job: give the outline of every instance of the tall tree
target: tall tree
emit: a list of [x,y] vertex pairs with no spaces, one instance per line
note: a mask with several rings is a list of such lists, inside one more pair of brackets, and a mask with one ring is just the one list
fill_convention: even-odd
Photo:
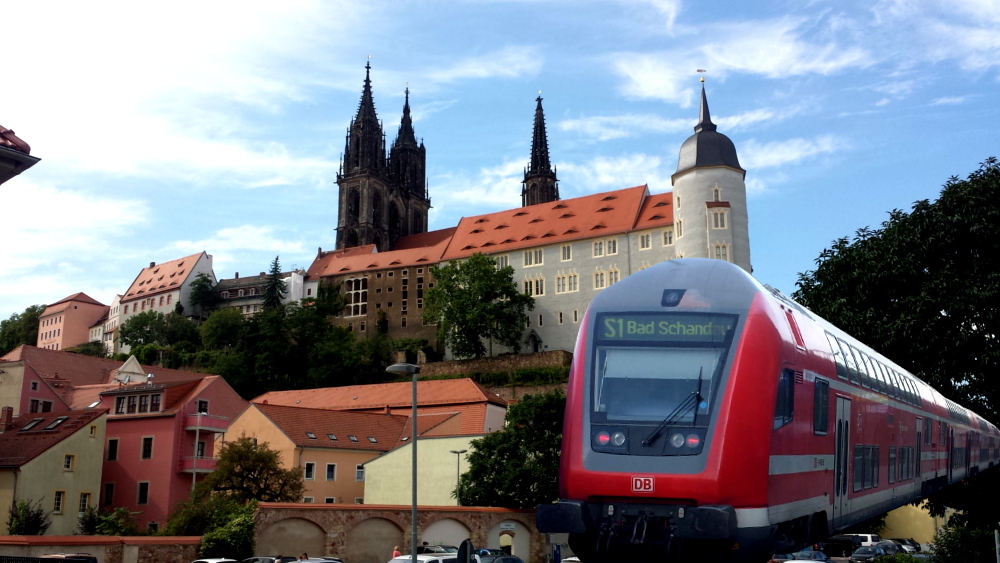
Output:
[[431,267],[430,272],[436,282],[435,287],[427,290],[422,317],[425,322],[438,323],[438,338],[447,342],[456,357],[483,357],[488,351],[484,339],[512,348],[516,352],[520,350],[521,336],[528,321],[526,311],[534,310],[534,298],[520,292],[513,280],[513,267],[498,268],[494,260],[478,252],[463,262],[453,261],[443,267]]
[[489,506],[513,508],[531,508],[558,500],[558,483],[559,463],[566,398],[560,390],[543,394],[527,395],[508,409],[505,428],[472,442],[473,450],[468,454],[469,470],[460,478],[460,490],[463,504],[475,506]]
[[278,257],[277,255],[271,264],[269,273],[267,277],[267,283],[264,289],[263,299],[263,308],[272,308],[279,307],[287,292],[286,284],[281,275],[281,270]]
[[166,345],[166,316],[160,312],[149,310],[134,315],[119,326],[119,340],[122,344],[132,347],[147,344]]
[[215,470],[206,477],[205,486],[218,493],[223,493],[242,503],[254,500],[266,502],[299,502],[304,488],[302,471],[294,468],[282,469],[281,453],[270,448],[266,442],[259,443],[245,435],[234,441],[227,442],[220,450]]
[[204,319],[207,315],[206,313],[217,305],[221,299],[218,293],[210,275],[204,272],[196,275],[195,279],[189,284],[190,292],[189,300],[199,318]]
[[236,308],[228,307],[212,312],[206,321],[201,324],[199,328],[202,342],[207,350],[220,350],[235,347],[241,338],[245,322],[245,318],[242,312]]
[[22,345],[33,345],[37,343],[39,316],[45,311],[46,305],[31,305],[22,313],[14,313],[8,319],[0,320],[0,356]]
[[[841,238],[818,256],[815,270],[799,274],[795,298],[821,316],[923,379],[949,398],[972,409],[994,423],[1000,425],[1000,379],[995,375],[1000,372],[1000,260],[1000,239],[995,232],[1000,222],[1000,163],[991,157],[965,179],[949,178],[937,201],[917,201],[909,214],[895,209],[878,229],[861,228],[852,240]],[[962,494],[970,484],[946,488],[932,498],[951,507],[979,513],[978,520],[995,522],[1000,519],[1000,513],[986,487],[977,494]],[[995,474],[988,480],[995,484]]]

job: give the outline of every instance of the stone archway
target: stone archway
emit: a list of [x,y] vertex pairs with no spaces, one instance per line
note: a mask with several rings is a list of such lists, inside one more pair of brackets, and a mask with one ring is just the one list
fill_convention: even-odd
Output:
[[486,539],[488,548],[502,549],[506,552],[519,557],[527,562],[531,556],[531,530],[522,521],[511,519],[506,519],[499,522],[490,529]]
[[392,558],[393,547],[399,545],[404,552],[404,536],[403,531],[395,522],[383,518],[373,517],[362,521],[348,531],[344,550],[340,555],[346,563],[384,563]]
[[256,539],[258,553],[296,555],[304,552],[319,555],[325,554],[326,533],[321,527],[312,521],[301,518],[288,518],[273,523],[258,534]]
[[429,524],[425,524],[424,528],[420,533],[420,538],[421,542],[427,542],[431,545],[447,545],[458,546],[463,540],[471,538],[471,532],[467,524],[456,519],[452,518],[440,518]]

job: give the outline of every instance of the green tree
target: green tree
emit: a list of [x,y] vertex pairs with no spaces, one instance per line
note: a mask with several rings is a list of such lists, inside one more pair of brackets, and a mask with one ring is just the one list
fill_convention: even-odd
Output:
[[74,347],[68,348],[65,350],[69,352],[101,358],[104,358],[108,356],[107,351],[102,341],[89,341]]
[[33,345],[37,343],[39,316],[45,311],[46,305],[30,305],[22,314],[14,313],[8,319],[0,320],[0,356],[5,354],[21,345]]
[[296,502],[301,500],[304,488],[302,471],[293,468],[282,469],[280,452],[270,449],[266,442],[258,443],[244,435],[235,441],[225,443],[220,451],[215,470],[206,477],[205,484],[214,492],[227,494],[237,502],[244,503],[252,500],[268,502]]
[[472,442],[472,450],[468,455],[469,469],[460,479],[461,500],[464,505],[516,508],[531,508],[558,500],[558,472],[566,398],[562,392],[554,391],[544,394],[527,395],[508,409],[505,428]]
[[239,342],[244,328],[245,320],[244,314],[235,308],[227,307],[212,312],[208,318],[199,328],[203,345],[207,350],[220,350],[235,347]]
[[33,502],[29,499],[19,501],[8,508],[8,516],[7,525],[9,535],[44,535],[46,531],[51,525],[50,514],[45,511],[40,500]]
[[189,285],[190,291],[189,301],[197,313],[198,317],[202,319],[206,317],[206,312],[215,307],[221,300],[211,276],[206,273],[199,273]]
[[992,563],[996,561],[996,555],[993,530],[989,527],[981,528],[950,524],[935,535],[933,542],[934,548],[931,557],[932,563]]
[[146,344],[165,344],[166,338],[166,316],[160,312],[149,310],[134,315],[119,326],[119,340],[121,344],[134,347]]
[[456,358],[483,357],[488,351],[483,340],[489,340],[491,350],[493,341],[519,352],[521,336],[527,323],[526,311],[534,310],[534,298],[519,291],[513,280],[513,267],[498,268],[493,259],[477,252],[464,262],[452,261],[443,267],[431,267],[430,272],[436,282],[435,287],[427,290],[422,317],[425,322],[438,324],[438,338],[447,342]]
[[281,275],[281,270],[278,257],[277,255],[271,264],[269,273],[267,277],[267,283],[264,289],[263,296],[263,308],[274,308],[280,306],[283,298],[287,294],[287,290],[285,282]]
[[[1000,333],[1000,241],[995,231],[1000,221],[1000,163],[991,157],[965,179],[949,178],[936,202],[917,201],[909,213],[894,209],[878,229],[861,228],[852,240],[839,238],[816,259],[816,269],[800,274],[793,297],[838,327],[882,353],[939,390],[944,396],[969,407],[996,424],[1000,424],[997,399],[1000,395],[1000,343],[995,336]],[[988,472],[982,481],[949,487],[931,496],[931,513],[941,514],[945,505],[962,510],[970,521],[996,523],[1000,518],[1000,509],[994,501],[998,487],[995,472]]]

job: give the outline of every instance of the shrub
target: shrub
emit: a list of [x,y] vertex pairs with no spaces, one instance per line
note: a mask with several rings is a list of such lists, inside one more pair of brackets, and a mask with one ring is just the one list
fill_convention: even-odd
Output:
[[50,514],[45,512],[41,505],[41,499],[33,503],[29,500],[22,500],[8,509],[9,516],[7,524],[10,535],[43,535],[51,525]]
[[930,560],[934,563],[991,563],[996,560],[993,530],[988,529],[949,525],[935,535],[933,542],[935,546]]
[[253,512],[249,514],[242,514],[228,521],[223,527],[217,528],[207,533],[202,536],[199,554],[202,558],[225,557],[240,560],[251,557],[255,549]]

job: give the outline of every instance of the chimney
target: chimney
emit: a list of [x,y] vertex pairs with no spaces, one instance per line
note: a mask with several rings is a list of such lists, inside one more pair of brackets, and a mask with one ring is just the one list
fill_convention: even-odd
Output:
[[239,279],[239,272],[235,272],[235,279]]
[[263,277],[267,274],[264,272],[260,272],[260,276]]
[[152,268],[155,266],[155,262],[152,262],[151,260],[149,267]]
[[0,412],[0,433],[4,432],[12,428],[13,408],[8,406],[4,406]]

